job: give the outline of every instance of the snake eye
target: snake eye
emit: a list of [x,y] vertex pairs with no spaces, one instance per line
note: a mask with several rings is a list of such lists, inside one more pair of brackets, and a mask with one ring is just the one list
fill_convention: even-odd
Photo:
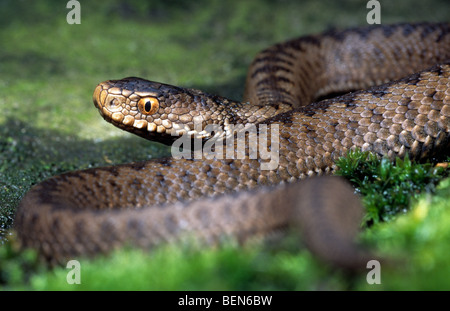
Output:
[[146,115],[150,115],[155,113],[158,111],[159,107],[159,100],[153,97],[144,97],[146,98],[141,98],[138,102],[138,108],[141,113]]

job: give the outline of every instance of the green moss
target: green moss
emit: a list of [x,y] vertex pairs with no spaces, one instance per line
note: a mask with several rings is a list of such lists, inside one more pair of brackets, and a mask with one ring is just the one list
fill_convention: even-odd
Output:
[[11,241],[15,240],[13,235],[8,237],[11,239],[0,247],[0,288],[7,290],[20,290],[28,288],[30,277],[39,273],[46,273],[47,269],[43,265],[39,263],[36,252],[32,250],[27,250],[19,251],[18,247]]
[[395,259],[395,265],[382,266],[382,283],[378,286],[369,286],[360,281],[359,289],[408,290],[450,290],[450,259],[448,255],[448,246],[450,242],[450,179],[446,178],[438,185],[436,195],[422,194],[409,213],[390,223],[380,223],[364,233],[364,241],[376,245],[380,252],[386,256]]
[[[66,279],[71,268],[59,267],[49,270],[36,265],[34,253],[0,252],[0,259],[9,258],[8,265],[0,265],[0,277],[3,273],[2,281],[8,283],[2,288],[12,290],[20,289],[43,290],[313,290],[322,288],[333,289],[347,289],[343,276],[339,271],[333,271],[328,267],[316,262],[306,250],[272,252],[268,247],[253,246],[241,247],[229,244],[217,249],[200,249],[191,245],[168,245],[149,252],[127,248],[114,252],[106,257],[99,257],[93,260],[79,258],[81,284],[69,284]],[[35,269],[33,273],[29,273],[31,268]]]
[[404,213],[408,210],[411,200],[416,199],[421,192],[426,191],[430,193],[434,191],[436,185],[443,177],[448,176],[448,170],[441,167],[436,167],[429,163],[422,164],[413,162],[407,157],[403,160],[398,158],[393,162],[386,158],[378,160],[376,156],[367,152],[351,151],[348,156],[340,159],[337,163],[338,169],[335,174],[345,177],[355,185],[357,192],[363,196],[363,202],[366,209],[365,223],[370,224],[377,223],[381,221],[388,221],[400,213]]

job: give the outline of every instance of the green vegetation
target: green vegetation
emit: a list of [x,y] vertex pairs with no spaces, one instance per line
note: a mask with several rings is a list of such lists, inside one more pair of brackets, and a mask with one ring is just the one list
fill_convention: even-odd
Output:
[[[380,252],[396,259],[397,263],[384,271],[382,278],[382,284],[376,289],[389,290],[450,290],[450,264],[448,253],[448,246],[450,242],[450,232],[449,228],[450,220],[450,179],[446,178],[438,186],[434,195],[427,193],[420,196],[409,213],[400,217],[389,223],[380,223],[364,233],[364,240],[368,243],[375,245]],[[360,282],[358,289],[372,289],[364,282]]]
[[363,203],[366,209],[365,224],[371,224],[390,220],[395,217],[400,213],[406,212],[409,208],[411,199],[416,199],[422,191],[433,192],[437,182],[448,175],[448,171],[442,167],[435,167],[430,163],[422,164],[414,163],[407,157],[401,161],[398,157],[394,163],[386,158],[380,160],[374,155],[368,152],[355,151],[349,153],[347,157],[340,159],[337,164],[339,168],[335,173],[350,180],[356,188],[357,192],[363,197]]
[[[332,270],[317,263],[306,250],[294,252],[279,249],[277,253],[257,247],[242,248],[231,245],[225,246],[219,250],[194,248],[181,245],[169,245],[148,253],[137,250],[127,249],[116,252],[106,258],[99,258],[90,261],[81,259],[81,284],[77,285],[67,284],[66,279],[68,270],[63,267],[59,267],[49,271],[34,272],[25,286],[22,280],[27,276],[23,272],[27,268],[36,266],[35,261],[32,254],[20,255],[14,254],[13,250],[9,249],[7,254],[0,253],[1,260],[8,256],[10,265],[3,267],[0,262],[0,273],[9,285],[5,289],[64,290],[312,290],[320,288],[325,279],[328,288],[341,289],[339,282],[342,278],[339,272]],[[8,268],[7,272],[1,270]]]
[[[168,155],[168,149],[125,133],[104,122],[94,108],[91,100],[93,89],[101,81],[129,76],[138,76],[157,81],[199,89],[239,100],[243,90],[247,66],[258,51],[276,42],[301,35],[321,31],[332,26],[342,27],[364,25],[367,12],[364,1],[354,0],[338,1],[233,1],[206,0],[192,1],[81,1],[81,25],[67,25],[65,3],[58,0],[36,1],[18,1],[6,0],[0,2],[0,42],[4,43],[0,52],[0,134],[0,287],[7,289],[228,289],[374,289],[364,284],[365,276],[352,280],[318,262],[291,237],[276,247],[257,246],[241,249],[231,245],[221,250],[190,250],[168,246],[151,253],[125,249],[106,258],[83,262],[82,286],[69,286],[65,283],[66,269],[49,270],[37,262],[32,252],[17,252],[11,236],[3,235],[12,223],[15,208],[30,186],[52,175],[76,169],[150,159]],[[403,206],[400,211],[387,207],[417,196],[418,191],[435,191],[434,186],[444,173],[435,171],[430,165],[417,166],[406,159],[393,166],[387,161],[376,164],[370,160],[357,170],[375,169],[372,178],[359,180],[360,193],[368,190],[365,201],[368,207],[367,222],[375,224],[364,231],[364,240],[381,252],[411,258],[401,271],[383,272],[383,288],[406,289],[450,289],[446,251],[449,240],[448,181],[444,181],[433,196],[422,194],[411,211],[404,215]],[[447,0],[415,1],[382,2],[382,23],[410,21],[446,21],[450,13],[450,4]],[[388,195],[380,197],[374,189],[381,189]],[[390,203],[381,201],[389,197]]]
[[241,247],[231,244],[226,245],[219,249],[201,249],[187,245],[167,245],[150,252],[131,249],[123,249],[105,257],[100,257],[93,260],[80,259],[82,269],[80,286],[67,284],[66,279],[68,271],[64,266],[48,270],[38,262],[33,252],[18,252],[11,242],[0,248],[0,285],[5,289],[13,290],[22,289],[47,290],[314,290],[318,289],[339,290],[353,289],[360,290],[450,290],[450,269],[447,246],[450,241],[450,207],[448,203],[450,198],[450,179],[445,179],[438,185],[435,196],[425,193],[418,197],[410,212],[387,223],[379,223],[364,231],[361,238],[364,243],[370,246],[383,256],[394,261],[393,265],[382,265],[382,283],[378,285],[367,285],[364,273],[350,278],[340,271],[334,270],[313,258],[295,236],[289,236],[277,244],[262,245],[258,244]]

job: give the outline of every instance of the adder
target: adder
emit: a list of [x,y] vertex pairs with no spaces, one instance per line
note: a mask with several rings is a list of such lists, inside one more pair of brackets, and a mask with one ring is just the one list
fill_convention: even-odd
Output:
[[[15,222],[18,239],[24,247],[36,248],[43,257],[52,262],[59,262],[82,255],[88,256],[106,252],[128,243],[146,248],[191,237],[209,244],[219,243],[226,236],[243,241],[291,226],[301,228],[306,244],[321,258],[340,267],[349,268],[361,267],[370,258],[369,254],[354,242],[362,215],[362,207],[350,186],[337,177],[310,178],[332,173],[337,159],[355,148],[391,158],[409,156],[420,161],[438,153],[448,153],[450,104],[450,23],[419,23],[355,28],[341,31],[331,30],[320,34],[307,36],[271,46],[257,55],[248,71],[245,94],[241,102],[195,90],[134,78],[102,82],[95,88],[93,100],[103,118],[122,129],[151,140],[171,144],[182,135],[205,142],[215,135],[204,130],[210,124],[225,129],[240,124],[247,130],[253,123],[260,138],[263,124],[268,131],[277,130],[278,136],[268,140],[268,151],[278,147],[276,168],[263,170],[260,165],[267,162],[259,156],[253,159],[247,146],[243,158],[162,159],[70,172],[46,180],[32,187],[18,206]],[[351,92],[333,98],[314,101],[328,94]],[[200,130],[195,128],[195,120],[200,121]]]

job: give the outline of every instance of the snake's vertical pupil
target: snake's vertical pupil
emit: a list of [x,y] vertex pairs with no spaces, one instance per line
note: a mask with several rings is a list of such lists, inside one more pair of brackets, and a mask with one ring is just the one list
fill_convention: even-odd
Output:
[[138,102],[138,108],[140,112],[146,115],[150,115],[155,113],[158,111],[159,107],[159,100],[153,97],[147,97],[145,98],[141,98]]
[[146,112],[150,112],[151,108],[151,102],[150,101],[146,101],[145,106],[145,110]]

